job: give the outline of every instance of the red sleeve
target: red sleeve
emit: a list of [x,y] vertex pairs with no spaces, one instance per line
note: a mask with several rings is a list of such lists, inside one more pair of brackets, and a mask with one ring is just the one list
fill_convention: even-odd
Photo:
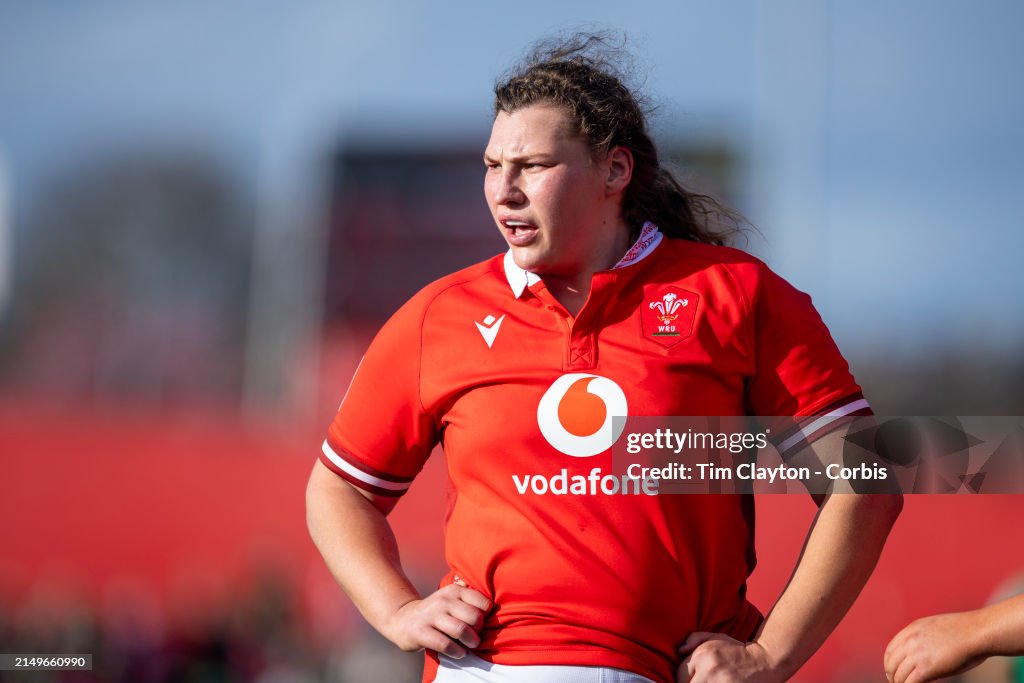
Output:
[[752,299],[754,327],[756,373],[748,385],[748,400],[753,415],[773,418],[765,422],[772,428],[772,439],[782,455],[825,434],[859,415],[871,414],[870,408],[828,330],[808,296],[765,267],[762,271]]
[[434,420],[422,406],[420,390],[420,372],[423,311],[422,297],[415,297],[394,315],[378,333],[359,364],[349,388],[329,428],[320,457],[321,461],[334,472],[360,488],[379,495],[401,496],[422,467],[438,440],[438,431]]

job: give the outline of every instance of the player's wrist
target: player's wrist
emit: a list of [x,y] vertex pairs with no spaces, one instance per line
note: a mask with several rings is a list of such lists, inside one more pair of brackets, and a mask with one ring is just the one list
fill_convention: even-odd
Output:
[[411,612],[422,599],[418,596],[413,596],[383,610],[377,620],[377,630],[388,640],[404,651],[414,651],[421,647],[412,637],[408,624]]
[[1004,654],[999,646],[999,637],[998,620],[990,617],[989,612],[993,606],[983,608],[968,612],[957,614],[958,630],[963,634],[965,646],[971,656],[994,656]]
[[749,652],[762,663],[763,676],[757,679],[766,683],[770,683],[774,681],[782,682],[788,680],[800,666],[800,662],[794,658],[793,654],[787,648],[781,648],[770,643],[756,639],[745,644]]
[[402,650],[411,651],[419,649],[420,645],[415,643],[409,627],[410,615],[419,603],[423,601],[419,594],[414,593],[398,597],[379,605],[375,618],[367,618],[369,622],[374,625],[378,632]]

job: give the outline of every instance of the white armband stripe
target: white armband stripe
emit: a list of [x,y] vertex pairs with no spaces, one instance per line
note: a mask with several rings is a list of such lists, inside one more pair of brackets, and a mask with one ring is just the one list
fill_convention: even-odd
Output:
[[327,441],[325,441],[322,448],[323,452],[330,462],[347,474],[369,485],[388,490],[395,491],[402,491],[410,487],[411,482],[394,482],[379,478],[369,474],[356,467],[340,456],[331,448]]
[[778,453],[783,454],[794,446],[806,440],[811,436],[841,418],[855,412],[869,407],[868,400],[861,398],[817,418],[806,427],[793,434],[777,447]]

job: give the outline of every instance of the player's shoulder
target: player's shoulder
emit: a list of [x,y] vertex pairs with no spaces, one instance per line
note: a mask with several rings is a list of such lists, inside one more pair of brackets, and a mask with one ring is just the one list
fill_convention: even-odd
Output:
[[503,266],[503,255],[499,254],[439,278],[420,289],[396,314],[405,317],[414,317],[424,320],[440,303],[458,305],[462,302],[484,298],[500,296],[510,290]]
[[665,243],[666,251],[659,260],[663,271],[657,275],[665,280],[694,283],[720,303],[729,301],[738,302],[749,314],[765,305],[803,305],[807,295],[796,288],[761,259],[743,250],[734,247],[694,242],[680,239],[667,239]]
[[757,290],[764,280],[779,277],[764,261],[746,251],[735,247],[697,242],[681,239],[667,239],[664,244],[666,253],[662,261],[672,268],[688,273],[695,271],[712,271],[721,273],[736,285],[749,292]]
[[676,238],[669,238],[663,241],[665,246],[676,260],[690,260],[702,262],[708,265],[767,267],[763,261],[750,253],[736,247],[698,242]]

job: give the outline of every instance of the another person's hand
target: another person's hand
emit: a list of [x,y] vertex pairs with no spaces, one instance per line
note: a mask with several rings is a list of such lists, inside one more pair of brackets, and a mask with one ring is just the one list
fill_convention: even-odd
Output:
[[961,673],[981,663],[986,656],[971,643],[970,637],[975,630],[975,625],[971,623],[972,612],[931,615],[913,622],[900,631],[888,644],[884,657],[884,667],[889,683],[918,683]]
[[476,648],[480,642],[479,632],[483,624],[486,613],[491,607],[491,602],[480,592],[467,587],[452,584],[439,589],[421,600],[414,600],[400,607],[385,624],[383,631],[385,636],[403,650],[410,652],[425,648],[455,658],[462,658],[468,649]]
[[736,682],[769,683],[786,680],[786,675],[778,671],[768,652],[757,642],[742,642],[720,633],[694,632],[685,641],[679,652],[685,656],[677,673],[677,683],[732,683]]

